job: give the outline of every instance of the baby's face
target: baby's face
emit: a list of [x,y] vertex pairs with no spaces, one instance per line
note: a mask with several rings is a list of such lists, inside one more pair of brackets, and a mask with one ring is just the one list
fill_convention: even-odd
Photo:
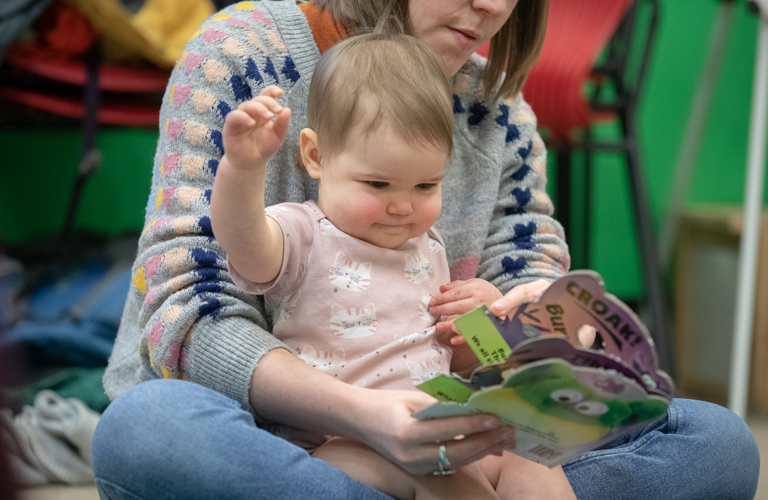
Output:
[[318,204],[330,221],[339,229],[350,235],[379,247],[396,248],[409,239],[419,236],[427,231],[437,219],[441,210],[441,182],[446,161],[446,153],[430,147],[413,145],[402,139],[386,125],[364,137],[359,131],[351,133],[342,152],[334,157],[323,159]]

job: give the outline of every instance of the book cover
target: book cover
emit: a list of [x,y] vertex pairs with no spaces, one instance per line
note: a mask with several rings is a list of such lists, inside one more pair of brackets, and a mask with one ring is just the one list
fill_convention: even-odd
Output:
[[[499,319],[483,305],[456,319],[455,324],[479,360],[478,365],[461,373],[438,376],[417,386],[440,401],[414,414],[416,418],[422,419],[481,412],[497,414],[503,422],[516,428],[516,448],[509,451],[536,462],[553,467],[642,427],[665,414],[674,392],[674,384],[668,375],[659,369],[657,353],[648,330],[632,310],[614,296],[606,292],[600,276],[592,271],[574,271],[552,283],[537,301],[523,304],[509,318]],[[596,329],[595,341],[588,347],[580,344],[577,332],[585,324]]]

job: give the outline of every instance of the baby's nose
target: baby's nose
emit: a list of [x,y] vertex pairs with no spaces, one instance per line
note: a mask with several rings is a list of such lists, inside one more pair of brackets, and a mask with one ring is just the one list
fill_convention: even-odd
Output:
[[413,211],[412,206],[409,200],[405,199],[397,199],[390,202],[388,206],[387,211],[390,215],[410,215]]

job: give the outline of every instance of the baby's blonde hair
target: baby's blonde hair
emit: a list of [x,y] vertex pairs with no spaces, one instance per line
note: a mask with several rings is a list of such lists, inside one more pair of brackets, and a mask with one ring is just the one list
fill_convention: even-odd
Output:
[[348,38],[329,49],[320,59],[313,74],[308,96],[308,127],[318,135],[319,149],[324,156],[332,156],[341,152],[353,126],[367,135],[383,125],[391,127],[394,133],[411,144],[430,147],[443,151],[450,157],[453,150],[453,109],[451,87],[436,57],[426,45],[413,37],[401,34],[367,34]]

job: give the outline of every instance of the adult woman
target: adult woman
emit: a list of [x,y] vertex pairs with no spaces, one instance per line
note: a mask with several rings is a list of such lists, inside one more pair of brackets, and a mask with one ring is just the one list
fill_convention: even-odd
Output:
[[[107,498],[208,497],[294,498],[303,495],[321,498],[382,498],[381,494],[354,481],[289,444],[256,428],[253,421],[273,421],[362,441],[411,473],[424,474],[437,469],[437,441],[445,443],[447,459],[457,467],[500,450],[514,439],[492,419],[480,416],[415,423],[410,413],[432,401],[419,392],[373,391],[342,384],[305,365],[268,333],[262,304],[235,288],[226,272],[226,261],[211,232],[209,215],[210,189],[222,151],[220,130],[226,113],[273,82],[285,90],[284,104],[292,110],[292,126],[284,147],[268,165],[266,204],[316,198],[317,186],[294,168],[294,146],[305,117],[307,83],[319,53],[346,35],[380,24],[382,29],[408,30],[433,48],[454,80],[455,154],[443,183],[444,209],[437,226],[445,240],[453,280],[481,276],[507,293],[497,310],[502,313],[536,293],[569,267],[560,226],[547,216],[553,210],[544,190],[544,150],[529,108],[517,94],[542,42],[547,0],[387,0],[348,2],[326,0],[298,7],[292,2],[242,2],[210,18],[190,41],[171,78],[161,114],[161,131],[145,228],[134,268],[134,282],[105,382],[106,391],[117,399],[105,414],[96,435],[95,468],[100,493]],[[659,443],[637,474],[644,482],[632,482],[629,474],[617,490],[605,489],[605,479],[592,469],[607,461],[596,454],[572,466],[568,475],[577,494],[598,492],[618,499],[625,488],[637,492],[673,462],[657,459],[669,452],[690,453],[670,440],[671,418],[657,423],[623,447],[612,462],[622,469],[643,455],[636,450],[644,440]],[[731,414],[719,414],[705,426],[701,404],[686,403],[685,429],[696,427],[695,453],[713,455],[714,422],[747,463],[733,479],[741,489],[717,489],[719,499],[755,486],[755,441]],[[432,311],[436,314],[451,314],[473,306],[454,296],[453,301]],[[489,69],[471,54],[493,35]],[[733,464],[720,456],[705,460],[707,467]],[[145,382],[159,377],[186,379],[196,383],[169,380]],[[673,464],[696,470],[684,459]],[[701,473],[707,491],[714,491]],[[689,472],[680,485],[692,481]]]

